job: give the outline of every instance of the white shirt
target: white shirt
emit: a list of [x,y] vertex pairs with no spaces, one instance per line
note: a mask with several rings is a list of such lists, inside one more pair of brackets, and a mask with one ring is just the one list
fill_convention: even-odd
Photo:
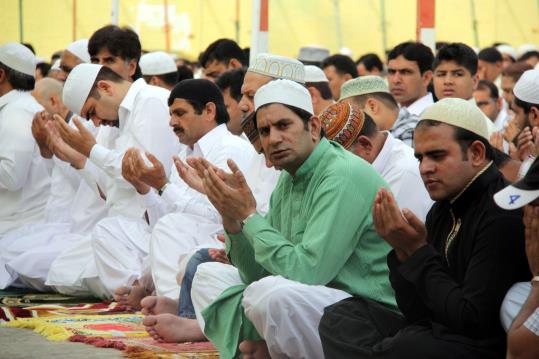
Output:
[[506,128],[507,123],[511,118],[511,117],[508,113],[506,108],[502,108],[498,114],[495,121],[494,122],[495,127],[497,131],[502,131]]
[[266,160],[264,154],[256,154],[253,158],[247,169],[244,173],[247,182],[257,202],[257,212],[262,215],[265,215],[269,210],[269,204],[271,195],[278,181],[281,172],[277,170],[273,167],[269,168],[266,165]]
[[[167,173],[172,163],[172,156],[178,153],[180,147],[178,139],[169,125],[170,116],[167,102],[170,92],[162,88],[146,84],[142,78],[132,84],[122,102],[118,111],[119,119],[119,131],[112,148],[108,148],[99,144],[94,145],[82,175],[89,179],[88,172],[92,172],[95,179],[95,171],[88,161],[106,173],[108,178],[105,188],[99,187],[106,193],[107,203],[110,207],[109,215],[124,215],[128,217],[142,218],[144,211],[144,205],[133,186],[126,181],[121,174],[121,167],[123,155],[128,148],[133,147],[137,148],[144,152],[150,152],[162,163]],[[89,181],[90,186],[96,186]]]
[[0,97],[0,238],[7,232],[24,224],[34,222],[43,218],[44,210],[50,189],[50,181],[48,167],[41,157],[38,147],[31,133],[31,125],[35,113],[44,110],[28,92],[13,90]]
[[424,96],[418,99],[413,103],[409,106],[406,107],[408,111],[409,112],[414,115],[419,116],[422,114],[425,109],[434,103],[433,97],[431,93],[427,92],[428,93]]
[[[215,223],[221,223],[221,216],[205,195],[189,187],[180,177],[174,165],[170,177],[170,181],[160,197],[153,190],[144,196],[151,226],[160,218],[167,213],[176,212],[188,213],[206,218]],[[214,165],[230,173],[227,163],[227,159],[232,159],[244,173],[249,164],[256,153],[251,145],[229,131],[225,124],[221,124],[207,133],[194,144],[192,149],[187,147],[179,153],[179,157],[183,162],[189,157],[200,157],[204,158]]]
[[403,142],[394,138],[390,133],[386,132],[387,136],[384,145],[382,149],[372,164],[375,169],[385,180],[389,185],[392,192],[398,204],[401,209],[406,208],[410,209],[418,218],[424,222],[427,214],[433,203],[425,187],[419,172],[419,162],[414,156],[414,150]]

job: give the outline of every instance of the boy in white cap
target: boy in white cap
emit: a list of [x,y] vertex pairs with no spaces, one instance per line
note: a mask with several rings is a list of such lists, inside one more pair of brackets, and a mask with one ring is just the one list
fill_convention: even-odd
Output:
[[[203,178],[207,196],[222,215],[226,236],[226,249],[231,262],[239,269],[235,277],[223,278],[219,273],[230,271],[230,266],[219,263],[206,263],[199,266],[193,282],[192,297],[198,322],[203,333],[216,345],[222,358],[235,358],[239,349],[243,354],[264,357],[323,358],[317,327],[324,307],[352,294],[365,296],[391,307],[395,306],[387,277],[387,267],[383,260],[389,247],[374,233],[369,206],[379,188],[387,186],[378,174],[364,161],[345,150],[340,145],[321,138],[321,122],[314,114],[309,93],[303,86],[288,80],[275,80],[260,88],[255,95],[255,117],[263,149],[268,160],[283,170],[280,180],[271,198],[270,210],[265,218],[257,213],[255,200],[242,174],[233,163],[229,163],[235,180],[225,182],[203,160],[194,163]],[[360,189],[356,184],[356,178],[364,178]]]
[[502,358],[505,354],[505,335],[497,317],[503,297],[512,284],[528,276],[523,249],[523,227],[520,213],[501,210],[493,201],[493,195],[508,183],[492,162],[493,152],[488,140],[488,132],[482,112],[474,105],[462,99],[448,98],[439,101],[424,111],[416,128],[414,136],[415,154],[420,163],[420,172],[430,197],[437,202],[430,208],[425,225],[409,211],[399,209],[392,195],[384,188],[377,194],[373,208],[373,221],[379,235],[393,247],[387,258],[390,282],[395,292],[399,313],[362,298],[347,299],[326,309],[320,325],[320,333],[326,358],[360,357],[365,358]]
[[499,206],[508,210],[518,209],[524,206],[524,216],[526,251],[529,266],[532,276],[531,281],[517,283],[508,291],[501,308],[501,321],[508,333],[508,358],[517,358],[530,359],[539,357],[539,242],[539,203],[537,199],[539,195],[539,160],[535,160],[524,177],[519,181],[507,187],[494,195],[494,199]]
[[143,77],[148,84],[161,87],[171,91],[178,81],[178,71],[175,62],[171,56],[166,53],[161,51],[153,52],[142,55],[139,63]]
[[305,65],[305,84],[311,96],[315,113],[318,115],[329,106],[334,103],[330,87],[329,86],[329,82],[324,72],[319,67],[312,65]]
[[34,88],[36,59],[32,52],[22,45],[17,43],[7,43],[0,46],[0,195],[0,240],[9,231],[25,224],[41,220],[44,216],[44,211],[50,188],[49,172],[41,158],[38,147],[32,137],[31,124],[35,113],[43,109],[31,95],[30,91]]
[[[81,64],[74,68],[68,77],[63,92],[63,99],[66,106],[73,112],[94,122],[96,126],[110,125],[119,127],[119,131],[110,138],[112,146],[108,147],[98,144],[92,134],[77,120],[72,120],[78,129],[72,128],[59,118],[55,120],[56,129],[70,151],[64,149],[63,155],[79,172],[96,194],[105,198],[108,209],[108,218],[102,220],[100,224],[110,223],[111,230],[121,228],[113,221],[118,217],[130,222],[133,228],[148,227],[144,218],[145,208],[144,202],[133,187],[122,177],[122,158],[126,150],[131,147],[152,153],[163,165],[167,172],[172,164],[172,156],[179,152],[179,144],[169,126],[169,116],[167,102],[169,92],[163,89],[147,85],[142,78],[132,83],[122,78],[108,67],[91,64]],[[47,280],[48,285],[54,285],[59,291],[77,289],[91,292],[102,297],[110,296],[111,292],[107,290],[107,278],[98,278],[92,251],[91,238],[87,238],[71,248],[66,249],[52,264]],[[133,244],[145,246],[145,242]],[[87,258],[81,263],[82,256]]]
[[57,78],[62,81],[65,81],[67,77],[73,68],[79,64],[84,63],[90,63],[90,56],[88,52],[88,39],[80,39],[68,45],[66,49],[63,52],[60,61],[60,68],[62,71]]

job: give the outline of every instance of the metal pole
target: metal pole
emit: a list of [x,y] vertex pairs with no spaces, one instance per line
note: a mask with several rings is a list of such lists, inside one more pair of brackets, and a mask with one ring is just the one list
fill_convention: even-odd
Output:
[[111,19],[111,23],[114,25],[118,25],[119,15],[119,0],[112,0],[112,6]]
[[476,15],[475,6],[475,2],[474,0],[470,0],[471,15],[472,19],[472,24],[474,39],[474,43],[475,47],[479,47],[478,28],[477,20]]
[[21,44],[24,40],[23,31],[23,0],[19,0],[19,37]]
[[387,49],[387,36],[386,19],[385,4],[385,0],[380,0],[380,20],[381,24],[382,40],[383,52],[384,56]]
[[236,5],[235,24],[235,30],[236,34],[235,39],[238,44],[239,44],[240,40],[240,0],[236,0]]
[[170,52],[170,27],[168,13],[168,1],[164,0],[164,21],[165,41],[165,47],[167,52]]
[[76,8],[77,4],[77,0],[72,0],[72,41],[76,41],[76,12],[77,14]]
[[336,26],[336,30],[337,42],[339,50],[343,47],[342,31],[341,26],[340,11],[339,0],[334,0],[333,2],[334,6],[335,20]]

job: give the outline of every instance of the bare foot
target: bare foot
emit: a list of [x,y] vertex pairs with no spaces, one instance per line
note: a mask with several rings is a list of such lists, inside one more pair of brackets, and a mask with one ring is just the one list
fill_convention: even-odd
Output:
[[242,354],[244,359],[271,359],[267,346],[265,341],[244,341],[239,344],[239,349]]
[[164,296],[147,296],[140,301],[142,308],[142,314],[147,315],[154,315],[163,314],[167,313],[177,315],[178,311],[179,302]]
[[147,292],[145,288],[136,282],[132,287],[120,287],[115,290],[114,294],[114,298],[116,302],[129,308],[135,310],[141,310],[141,300],[145,297],[152,293]]
[[199,341],[207,340],[195,319],[183,318],[173,314],[166,313],[164,314],[146,316],[143,320],[146,330],[154,340],[161,342],[176,343]]

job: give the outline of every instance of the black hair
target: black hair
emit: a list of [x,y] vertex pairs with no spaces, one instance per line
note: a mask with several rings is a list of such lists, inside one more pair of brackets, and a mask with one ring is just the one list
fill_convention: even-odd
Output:
[[105,66],[102,66],[97,75],[92,86],[92,88],[88,96],[97,99],[101,98],[98,91],[97,85],[99,81],[110,81],[116,83],[120,83],[124,80],[121,76],[111,69]]
[[359,134],[358,133],[358,137],[361,136],[371,137],[376,133],[378,132],[378,128],[374,120],[367,113],[363,112],[364,116],[364,121],[363,126]]
[[54,52],[52,56],[51,57],[51,61],[53,64],[56,60],[60,59],[63,53],[63,50],[59,50],[59,51]]
[[465,68],[469,71],[472,76],[477,73],[478,62],[478,58],[476,54],[472,48],[467,45],[463,43],[450,43],[439,50],[435,58],[433,63],[432,68],[435,69],[444,61],[452,61]]
[[41,62],[36,65],[36,70],[39,69],[43,77],[46,77],[48,74],[51,68],[51,64],[45,62]]
[[362,56],[356,61],[356,65],[363,64],[367,71],[371,71],[375,68],[377,68],[381,73],[384,69],[384,67],[382,62],[378,55],[374,53],[369,53]]
[[20,43],[23,45],[27,48],[35,55],[35,51],[33,46],[29,43]]
[[323,60],[322,65],[322,69],[330,66],[334,66],[337,73],[341,74],[339,75],[350,74],[354,78],[358,77],[357,69],[355,64],[353,60],[348,56],[339,54],[334,55],[330,56]]
[[313,87],[317,89],[320,93],[322,99],[327,100],[331,99],[333,98],[330,87],[328,82],[309,82],[304,85],[308,88],[309,87]]
[[502,62],[503,60],[502,54],[494,47],[489,47],[481,50],[478,54],[478,59],[492,64],[499,62]]
[[529,59],[534,57],[539,58],[539,51],[535,50],[530,50],[532,51],[528,51],[521,56],[518,60],[519,62],[521,61],[525,61]]
[[35,83],[35,79],[33,76],[25,74],[14,69],[0,62],[0,70],[3,70],[5,72],[5,76],[7,80],[13,89],[23,91],[30,91],[34,89]]
[[504,76],[511,77],[515,83],[519,80],[523,73],[528,70],[533,69],[533,66],[525,62],[516,62],[506,67],[502,72],[502,76]]
[[177,67],[178,78],[177,82],[180,82],[187,79],[193,79],[194,75],[193,72],[189,66],[186,65],[182,65]]
[[390,93],[382,92],[375,92],[361,95],[353,96],[352,99],[358,106],[362,108],[365,106],[366,102],[369,98],[373,98],[382,102],[389,107],[394,109],[398,109],[399,105],[395,99]]
[[408,41],[410,42],[405,42],[398,45],[391,50],[388,55],[388,61],[395,59],[400,56],[403,56],[406,60],[416,62],[421,74],[431,70],[434,57],[431,49],[422,43]]
[[489,97],[490,97],[497,100],[499,97],[499,91],[496,85],[490,81],[486,80],[480,80],[477,85],[476,90],[485,90],[489,92]]
[[143,75],[143,77],[147,83],[150,79],[155,76],[165,83],[166,85],[170,86],[174,86],[178,81],[178,72],[177,71],[158,75]]
[[511,157],[507,154],[500,150],[494,147],[492,147],[493,151],[493,161],[495,165],[499,168],[503,167],[505,164],[511,160]]
[[215,82],[219,89],[223,92],[227,89],[229,89],[230,96],[238,103],[241,99],[242,95],[241,93],[241,89],[246,72],[246,68],[240,68],[229,70],[223,73],[217,78]]
[[[454,139],[459,143],[461,150],[463,160],[468,160],[466,151],[471,144],[476,141],[480,141],[484,145],[485,149],[485,158],[488,160],[494,160],[494,151],[491,145],[488,140],[477,134],[470,131],[450,124],[444,123],[445,124],[453,128],[454,130]],[[423,120],[417,123],[416,129],[419,129],[423,127],[433,127],[438,126],[444,122],[442,122],[435,120]]]
[[[291,105],[285,104],[281,104],[296,114],[302,121],[304,125],[304,129],[308,131],[308,123],[313,116],[314,115],[300,108]],[[323,126],[321,126],[320,138],[325,137],[325,132],[323,128]],[[257,111],[263,108],[272,104],[274,103],[268,103],[258,108]],[[254,116],[253,119],[255,126],[255,128],[259,128],[257,126],[256,116]]]
[[138,63],[141,56],[141,44],[138,35],[131,29],[127,27],[121,28],[115,25],[108,25],[97,30],[90,38],[88,44],[88,51],[91,57],[95,57],[101,50],[106,49],[111,55],[119,57],[127,61],[136,60],[137,63],[135,72],[133,76],[133,81],[143,77]]
[[231,59],[236,59],[244,66],[248,65],[243,51],[235,41],[228,39],[218,39],[209,45],[204,52],[200,54],[199,58],[199,62],[201,66],[205,68],[211,62],[215,61],[228,64]]
[[520,99],[516,96],[514,96],[514,104],[519,107],[522,108],[525,114],[529,114],[529,111],[530,113],[532,107],[534,107],[539,110],[539,104],[535,104],[524,101]]

